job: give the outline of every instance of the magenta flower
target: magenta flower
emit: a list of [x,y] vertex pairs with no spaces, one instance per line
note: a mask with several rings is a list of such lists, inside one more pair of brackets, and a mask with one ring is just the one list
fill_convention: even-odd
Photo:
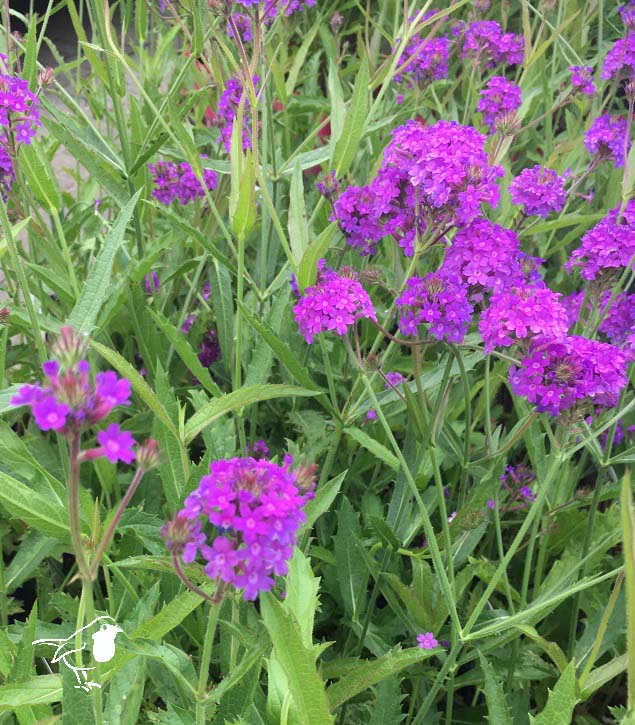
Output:
[[463,59],[473,58],[479,65],[491,68],[499,64],[521,64],[524,59],[525,42],[523,36],[503,32],[502,27],[495,21],[482,20],[472,23],[465,32],[461,57]]
[[450,44],[447,38],[423,38],[418,34],[414,34],[399,58],[398,63],[399,68],[406,64],[402,71],[394,76],[394,80],[399,84],[406,76],[409,87],[415,83],[426,83],[436,80],[447,78],[448,72],[448,59]]
[[628,126],[626,119],[622,117],[605,114],[595,120],[585,134],[584,145],[591,155],[597,157],[598,160],[607,160],[612,158],[616,167],[622,167],[630,148],[630,138],[627,138]]
[[534,286],[522,286],[492,296],[489,307],[483,311],[479,323],[479,329],[485,343],[485,352],[490,352],[496,347],[507,347],[518,343],[523,340],[538,337],[548,339],[557,339],[565,336],[569,326],[567,312],[559,301],[560,294],[553,292],[546,287]]
[[[242,145],[244,150],[252,148],[252,132],[250,106],[248,96],[245,92],[241,83],[237,78],[232,77],[228,81],[219,99],[216,114],[216,121],[220,130],[220,136],[218,141],[223,143],[226,151],[230,153],[233,122],[244,94],[243,111]],[[254,88],[259,83],[259,76],[253,76]]]
[[[281,576],[287,573],[287,562],[292,553],[298,528],[305,518],[303,507],[312,496],[314,467],[291,469],[292,459],[287,455],[282,466],[265,459],[248,458],[235,458],[211,462],[210,474],[202,478],[196,490],[187,497],[183,509],[172,524],[166,524],[164,536],[172,551],[183,554],[184,561],[193,561],[199,550],[206,562],[205,571],[209,577],[243,590],[244,600],[254,600],[261,591],[268,591],[274,584],[273,576]],[[194,525],[201,518],[214,526],[217,533],[209,546]]]
[[519,109],[521,105],[521,90],[519,86],[501,76],[493,76],[481,92],[476,109],[483,114],[483,121],[492,133],[495,129],[497,119]]
[[560,176],[553,170],[536,164],[533,168],[526,168],[516,177],[509,187],[509,191],[514,204],[523,205],[526,215],[536,215],[546,218],[552,211],[557,212],[561,211],[566,201],[566,194],[564,186],[564,178]]
[[570,66],[569,70],[571,73],[571,85],[574,90],[585,95],[594,95],[596,91],[595,85],[593,79],[593,68],[589,66]]
[[137,443],[129,432],[121,430],[118,424],[112,422],[106,430],[100,430],[97,435],[97,441],[103,450],[103,454],[110,462],[115,463],[120,460],[125,463],[129,464],[135,459],[135,454],[132,449]]
[[[37,425],[43,431],[51,430],[60,431],[65,427],[68,414],[69,414],[69,406],[63,402],[59,402],[51,395],[47,395],[32,404],[32,412]],[[12,402],[16,401],[15,397]]]
[[339,335],[344,335],[360,318],[367,318],[376,321],[376,314],[370,298],[357,279],[357,275],[349,270],[346,276],[341,276],[334,272],[325,273],[317,284],[306,289],[293,309],[295,318],[301,333],[309,345],[313,342],[315,335],[325,331],[332,331]]
[[[38,97],[29,89],[28,82],[20,78],[0,73],[0,125],[13,131],[17,142],[29,145],[35,135],[37,127],[41,126]],[[4,65],[6,62],[6,56],[2,56],[0,60]]]
[[607,54],[605,58],[600,77],[604,80],[611,79],[631,79],[635,73],[635,35],[631,33],[627,33],[626,37],[616,40],[612,48]]
[[394,371],[390,371],[385,373],[385,378],[386,380],[385,385],[387,389],[395,388],[403,382],[404,378],[402,374],[398,372]]
[[425,650],[430,650],[435,648],[439,646],[439,642],[435,638],[433,632],[427,632],[424,634],[418,634],[417,639],[418,645]]
[[[151,194],[161,203],[167,205],[176,199],[181,205],[185,205],[196,199],[205,197],[205,190],[195,175],[190,165],[185,162],[178,164],[166,161],[147,165],[153,176],[152,181],[155,187]],[[217,173],[210,169],[203,169],[203,180],[206,188],[211,191],[216,188],[218,182]]]

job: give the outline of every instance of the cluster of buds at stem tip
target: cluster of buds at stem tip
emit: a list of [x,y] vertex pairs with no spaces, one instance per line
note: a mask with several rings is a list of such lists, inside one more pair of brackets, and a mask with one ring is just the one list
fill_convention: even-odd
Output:
[[53,85],[55,82],[55,73],[53,68],[48,67],[39,73],[38,78],[38,85],[43,88]]

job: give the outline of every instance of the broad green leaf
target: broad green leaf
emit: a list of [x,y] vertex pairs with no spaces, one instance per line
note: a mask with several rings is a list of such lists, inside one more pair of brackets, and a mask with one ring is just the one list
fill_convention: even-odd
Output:
[[354,619],[358,616],[359,599],[362,599],[361,610],[365,598],[368,579],[368,571],[366,565],[361,559],[356,549],[355,539],[361,539],[361,528],[359,522],[359,516],[354,510],[347,498],[342,498],[337,516],[338,524],[337,532],[334,538],[334,547],[337,566],[337,578],[340,592],[347,614]]
[[313,575],[310,560],[296,547],[289,563],[285,589],[286,596],[282,606],[286,611],[293,615],[300,629],[303,643],[308,650],[313,644],[312,638],[315,613],[318,605],[318,593],[320,580]]
[[353,670],[342,677],[336,682],[328,687],[327,692],[331,709],[336,709],[346,702],[379,682],[384,678],[394,674],[433,655],[435,651],[426,651],[418,647],[403,650],[396,649],[377,659],[371,660],[360,660]]
[[304,643],[302,634],[299,626],[290,613],[285,610],[272,594],[268,593],[259,597],[263,621],[268,631],[274,646],[276,658],[287,679],[290,693],[302,725],[328,725],[335,720],[330,712],[324,685],[316,669],[316,652],[314,647],[307,648]]
[[276,398],[301,396],[300,397],[317,395],[315,391],[299,387],[287,385],[265,385],[261,386],[254,386],[238,390],[211,401],[192,416],[185,425],[185,441],[188,445],[203,429],[213,421],[229,412],[237,411],[253,403]]
[[295,51],[295,56],[290,70],[287,76],[285,87],[286,96],[292,95],[296,85],[298,76],[304,64],[309,49],[319,29],[319,25],[315,23],[304,39],[300,48]]
[[484,690],[488,711],[489,722],[498,725],[513,725],[511,714],[502,685],[495,673],[493,667],[479,651],[479,656],[484,678]]
[[296,265],[299,265],[309,245],[308,223],[304,199],[304,188],[302,172],[298,161],[297,160],[291,177],[289,202],[288,223],[289,239],[291,247],[293,259]]
[[369,435],[363,431],[357,428],[351,428],[347,427],[344,432],[369,451],[377,458],[395,471],[399,469],[399,463],[397,457],[384,446]]
[[397,725],[402,722],[404,715],[402,712],[402,701],[405,696],[401,690],[399,676],[391,676],[382,679],[376,688],[376,695],[375,700],[370,707],[370,718],[367,725]]
[[25,581],[32,576],[41,562],[58,550],[58,542],[35,530],[28,532],[21,542],[10,564],[5,570],[5,584],[7,593],[11,593]]
[[0,688],[0,712],[9,712],[23,706],[31,706],[44,703],[52,703],[60,701],[62,696],[62,681],[60,675],[44,675],[31,678],[27,681],[8,684]]
[[331,505],[338,493],[349,469],[347,469],[335,477],[317,488],[314,498],[309,501],[305,507],[306,520],[299,531],[304,532],[309,532],[316,520],[324,513],[329,510]]
[[[259,336],[248,365],[244,382],[244,386],[261,385],[267,383],[271,375],[273,364],[273,351],[265,339]],[[268,324],[275,335],[279,338],[284,314],[289,301],[290,289],[286,287],[275,295],[267,319]]]
[[231,279],[226,268],[214,259],[210,269],[210,295],[216,319],[216,327],[218,334],[218,339],[222,355],[221,361],[228,374],[232,369],[235,351],[234,336],[234,312]]
[[353,161],[367,120],[368,108],[368,96],[369,74],[368,61],[365,57],[361,62],[359,70],[355,80],[353,95],[347,113],[341,136],[335,146],[333,153],[332,165],[335,169],[338,178],[347,172]]
[[12,669],[7,679],[7,683],[14,683],[25,682],[29,680],[31,676],[33,668],[33,656],[35,635],[37,622],[38,605],[37,600],[34,603],[26,623],[22,632],[22,637],[18,649],[17,655]]
[[0,472],[0,505],[12,516],[24,521],[30,526],[46,535],[64,541],[69,541],[68,514],[64,507],[42,496],[16,479],[1,471]]
[[108,698],[104,713],[104,720],[110,725],[133,725],[140,721],[140,713],[146,678],[146,670],[143,659],[139,657],[134,657],[115,674],[110,683],[108,690]]
[[330,121],[331,129],[331,135],[330,144],[332,153],[335,146],[341,137],[346,115],[346,111],[344,99],[337,66],[331,59],[329,63],[328,82],[327,80],[331,113]]
[[151,310],[152,315],[160,329],[165,335],[183,362],[194,376],[198,379],[205,389],[214,396],[218,397],[222,394],[218,386],[212,379],[208,369],[203,366],[199,360],[197,355],[191,347],[187,339],[162,313],[157,310]]
[[53,210],[59,211],[61,204],[58,189],[54,181],[50,166],[44,156],[38,144],[25,145],[21,143],[19,157],[20,168],[25,177],[26,182],[39,203],[49,211]]
[[540,714],[536,717],[530,716],[530,722],[534,725],[570,725],[574,708],[579,699],[576,692],[577,688],[574,664],[572,661],[560,677],[553,690],[550,690],[546,706]]
[[604,686],[613,679],[626,671],[628,664],[628,653],[619,656],[591,671],[584,683],[584,686],[581,692],[581,699],[584,701],[588,700],[592,694]]
[[[63,716],[63,725],[96,725],[96,720],[93,708],[93,702],[90,694],[77,687],[77,680],[74,673],[69,667],[61,666],[60,671],[62,676],[63,694],[62,700]],[[92,681],[98,682],[99,678],[95,671],[87,673]]]
[[337,229],[337,222],[333,222],[324,229],[313,243],[306,250],[301,260],[298,275],[298,288],[303,291],[314,283],[317,275],[317,266],[319,259],[324,257],[331,243]]
[[568,664],[566,657],[564,653],[557,643],[547,640],[539,635],[536,629],[528,625],[517,625],[517,629],[521,631],[526,636],[530,638],[550,657],[561,673],[565,670]]
[[96,326],[99,313],[108,296],[115,256],[124,239],[127,225],[132,215],[142,190],[139,190],[120,212],[116,220],[106,235],[101,249],[96,258],[77,302],[68,319],[68,323],[78,332],[90,333]]

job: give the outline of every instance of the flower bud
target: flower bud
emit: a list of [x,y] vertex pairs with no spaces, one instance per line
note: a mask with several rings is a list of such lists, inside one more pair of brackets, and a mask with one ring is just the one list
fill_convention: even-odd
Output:
[[38,78],[38,85],[42,87],[46,87],[55,84],[55,73],[53,68],[49,67],[39,73]]
[[330,19],[329,24],[331,31],[334,35],[338,34],[343,25],[344,19],[340,12],[335,12]]
[[144,443],[139,446],[136,452],[137,466],[145,472],[157,467],[159,464],[159,453],[158,444],[155,439],[147,439]]
[[71,326],[64,326],[60,328],[58,340],[52,345],[52,350],[55,357],[61,364],[62,369],[67,369],[74,368],[85,356],[87,345],[87,338],[75,332]]

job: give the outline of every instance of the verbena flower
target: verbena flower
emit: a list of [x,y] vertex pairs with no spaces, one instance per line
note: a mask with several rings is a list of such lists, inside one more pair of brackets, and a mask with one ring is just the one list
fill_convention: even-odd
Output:
[[208,368],[215,362],[221,358],[221,350],[216,331],[212,329],[206,332],[200,344],[198,358],[202,365]]
[[593,79],[593,68],[589,66],[570,66],[568,70],[571,72],[571,85],[574,90],[585,95],[594,95],[596,91],[595,85]]
[[11,190],[16,178],[12,159],[6,149],[0,143],[0,195],[5,203]]
[[490,166],[484,147],[486,137],[471,127],[443,120],[431,126],[412,121],[394,130],[392,139],[385,151],[382,169],[395,168],[407,177],[416,191],[420,203],[428,213],[432,212],[464,224],[482,214],[481,205],[485,202],[494,206],[498,203],[499,191],[496,180],[505,174],[500,166]]
[[[621,293],[616,296],[599,326],[599,332],[606,336],[612,344],[620,346],[624,345],[635,330],[635,294],[629,294]],[[603,315],[611,295],[609,290],[604,295],[601,313]]]
[[612,158],[617,168],[623,166],[630,147],[630,138],[627,138],[628,126],[626,119],[622,117],[605,114],[596,118],[584,136],[584,145],[591,155],[596,157],[600,160],[607,160]]
[[546,218],[551,211],[557,212],[561,211],[566,201],[566,194],[564,184],[564,178],[560,176],[553,170],[536,164],[533,168],[524,169],[509,186],[509,191],[514,204],[523,205],[526,215],[536,215]]
[[[5,143],[6,141],[6,133],[12,132],[17,143],[30,144],[36,132],[37,127],[41,126],[38,97],[29,88],[28,81],[5,73],[0,73],[0,125],[5,128]],[[0,54],[0,67],[6,71],[6,56]]]
[[[177,516],[182,523],[188,522],[190,539],[184,541],[185,536],[176,542],[184,562],[192,562],[199,551],[206,561],[205,573],[211,578],[243,590],[244,600],[254,600],[260,592],[268,591],[274,584],[274,576],[287,574],[287,562],[292,554],[298,528],[305,519],[303,508],[312,495],[313,481],[313,468],[291,469],[292,459],[287,455],[283,464],[279,465],[269,460],[250,457],[215,461],[210,464],[210,474],[203,477],[198,486],[185,500],[183,509]],[[200,518],[214,527],[214,534],[210,545],[198,526]],[[165,536],[170,541],[175,542],[174,530],[166,531]]]
[[459,229],[447,249],[443,264],[444,269],[462,280],[470,289],[471,299],[481,299],[483,292],[499,292],[508,287],[521,284],[524,279],[519,257],[520,251],[518,236],[513,231],[493,223],[486,219],[476,219],[468,225]]
[[490,132],[494,131],[497,119],[505,115],[518,110],[522,104],[521,91],[519,86],[501,76],[493,76],[481,91],[476,109],[483,114],[483,118],[485,125],[489,128]]
[[386,384],[385,384],[387,389],[395,388],[405,380],[402,374],[396,371],[390,371],[385,373]]
[[427,650],[433,649],[439,646],[439,642],[435,638],[433,632],[425,632],[427,633],[417,635],[417,640],[418,644],[422,649]]
[[601,79],[629,79],[633,77],[635,73],[635,35],[629,32],[626,37],[616,40],[613,46],[604,59],[601,75]]
[[[244,90],[241,81],[232,76],[228,81],[219,99],[216,114],[216,121],[220,130],[219,142],[223,142],[226,152],[230,153],[233,123],[238,111],[239,105],[243,99],[242,145],[244,150],[252,149],[252,132],[249,96]],[[259,82],[259,77],[255,75],[252,80],[255,88]]]
[[485,351],[490,352],[496,347],[507,347],[518,343],[523,340],[539,337],[548,339],[561,338],[566,335],[568,327],[568,319],[566,311],[559,301],[560,294],[556,293],[545,287],[529,285],[514,288],[492,296],[489,306],[484,310],[479,321],[479,329],[485,343]]
[[47,382],[43,386],[39,383],[23,385],[11,399],[11,404],[17,406],[26,405],[30,407],[36,423],[42,431],[53,430],[65,435],[87,429],[107,416],[113,408],[119,405],[130,405],[130,381],[120,378],[112,371],[96,373],[94,384],[89,379],[90,366],[86,360],[80,360],[75,364],[62,369],[57,361],[50,361],[42,365]]
[[407,80],[410,86],[416,83],[421,84],[446,78],[448,74],[448,58],[450,45],[447,38],[441,37],[425,38],[415,34],[411,39],[399,58],[397,67],[401,68],[405,64],[404,68],[393,77],[397,83]]
[[466,333],[471,318],[472,306],[468,300],[466,287],[443,273],[435,272],[426,275],[422,278],[414,277],[407,280],[406,287],[399,297],[394,301],[399,311],[399,328],[403,335],[414,336],[418,335],[418,325],[428,325],[429,334],[439,340],[458,343],[462,341]]
[[351,271],[345,276],[332,272],[326,272],[317,284],[307,288],[294,307],[294,315],[299,328],[307,343],[312,343],[316,334],[327,331],[332,331],[340,335],[346,334],[351,326],[359,319],[366,318],[376,321],[376,314],[370,298],[357,279],[357,275]]
[[[204,188],[196,177],[190,165],[184,162],[178,164],[165,161],[147,165],[153,177],[152,182],[155,187],[151,194],[161,203],[168,205],[176,199],[180,204],[185,205],[198,198],[204,197],[205,193]],[[203,169],[203,180],[206,188],[210,191],[216,188],[218,180],[216,173],[210,169]]]
[[137,443],[129,432],[121,430],[118,424],[112,422],[106,430],[100,430],[97,435],[97,441],[103,452],[103,454],[110,462],[115,463],[119,460],[128,464],[134,460],[135,454],[132,447]]
[[556,340],[535,340],[519,367],[511,366],[509,372],[510,385],[514,394],[526,397],[529,402],[535,404],[538,412],[548,412],[554,417],[583,401],[591,402],[594,406],[611,407],[616,404],[620,393],[627,383],[625,354],[613,345],[575,336]]
[[471,24],[465,32],[461,57],[465,59],[471,58],[481,65],[487,67],[493,67],[498,64],[518,64],[523,62],[525,44],[523,36],[503,32],[502,28],[496,21],[480,20]]
[[635,200],[629,200],[620,216],[620,206],[612,210],[595,226],[587,232],[582,238],[580,246],[572,252],[570,259],[563,267],[570,273],[576,267],[580,268],[580,275],[587,280],[592,280],[605,271],[611,271],[628,267],[635,254]]
[[625,25],[629,30],[635,30],[635,3],[631,0],[624,4],[619,10],[621,18]]

